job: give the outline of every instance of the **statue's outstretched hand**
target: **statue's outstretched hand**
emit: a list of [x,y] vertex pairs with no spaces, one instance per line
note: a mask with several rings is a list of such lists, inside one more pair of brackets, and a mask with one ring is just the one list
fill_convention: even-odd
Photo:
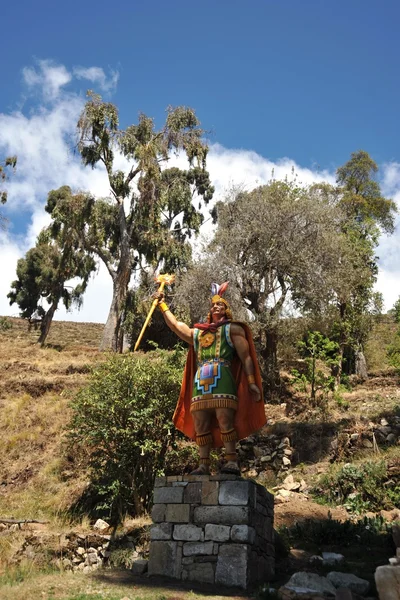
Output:
[[251,383],[250,385],[249,383],[249,388],[254,401],[259,402],[261,399],[261,393],[257,385],[253,383]]
[[158,300],[158,304],[159,303],[163,302],[165,297],[164,292],[160,291],[156,291],[153,295],[152,297],[157,300]]

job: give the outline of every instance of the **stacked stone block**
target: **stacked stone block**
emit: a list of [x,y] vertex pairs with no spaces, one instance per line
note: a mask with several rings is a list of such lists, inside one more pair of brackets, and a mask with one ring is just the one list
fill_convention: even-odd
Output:
[[235,586],[245,589],[269,580],[274,573],[273,506],[273,496],[263,487],[254,482],[232,475],[166,477],[156,478],[152,516],[149,568],[149,575],[161,575],[183,580]]

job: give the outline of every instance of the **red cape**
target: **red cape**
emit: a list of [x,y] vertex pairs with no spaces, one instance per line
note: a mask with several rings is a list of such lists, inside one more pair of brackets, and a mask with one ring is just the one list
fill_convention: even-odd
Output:
[[[248,342],[250,354],[253,360],[255,381],[261,392],[261,399],[258,403],[253,399],[249,390],[247,378],[239,358],[235,356],[232,365],[232,371],[236,382],[238,397],[238,407],[235,417],[235,428],[239,439],[243,439],[258,430],[266,424],[266,419],[262,394],[262,382],[255,348],[250,329],[246,324],[237,322],[245,331],[246,338]],[[173,417],[174,426],[194,441],[196,435],[190,410],[194,378],[196,367],[196,358],[193,345],[189,350],[183,377],[180,395]],[[214,415],[212,423],[213,448],[223,446],[217,421]]]

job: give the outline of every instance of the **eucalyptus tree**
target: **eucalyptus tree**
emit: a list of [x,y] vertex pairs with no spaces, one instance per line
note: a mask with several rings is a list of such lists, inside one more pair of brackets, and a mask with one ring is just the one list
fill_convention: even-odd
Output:
[[[120,341],[124,308],[133,269],[149,265],[153,268],[162,266],[166,270],[173,270],[190,259],[189,237],[198,232],[203,219],[201,208],[212,198],[213,192],[206,166],[208,148],[203,139],[204,133],[193,109],[184,107],[168,108],[165,124],[157,130],[152,119],[140,113],[138,123],[120,130],[118,111],[115,105],[102,101],[101,97],[91,93],[78,122],[79,141],[78,146],[84,164],[93,168],[100,164],[106,169],[110,193],[109,197],[97,200],[89,194],[73,194],[70,189],[65,187],[51,194],[46,208],[53,218],[53,227],[68,230],[79,237],[83,248],[103,261],[111,277],[113,285],[113,296],[100,348],[118,350]],[[183,154],[187,161],[187,168],[166,168],[171,153]],[[117,167],[121,163],[128,166],[124,170]]]
[[374,178],[379,168],[367,152],[361,150],[352,154],[350,160],[337,170],[337,199],[338,205],[345,215],[341,229],[353,251],[353,259],[347,263],[347,279],[341,279],[342,285],[337,288],[337,302],[338,316],[336,320],[336,335],[339,343],[341,359],[337,375],[337,383],[339,383],[347,350],[347,363],[355,363],[355,370],[357,374],[357,366],[365,363],[363,348],[371,327],[370,314],[377,310],[382,302],[373,289],[378,270],[377,258],[375,253],[381,232],[391,234],[394,229],[394,219],[397,209],[394,201],[383,196],[379,184]]
[[[24,258],[19,259],[17,266],[17,279],[12,282],[9,294],[10,304],[17,303],[20,310],[20,316],[29,320],[40,319],[40,335],[37,343],[44,345],[55,313],[61,300],[67,310],[73,305],[80,307],[91,274],[95,268],[95,260],[84,250],[65,243],[61,247],[57,241],[50,238],[49,231],[44,229],[38,237],[36,245],[27,252]],[[70,280],[79,278],[80,282],[69,285]],[[48,308],[43,307],[43,300],[47,302]]]

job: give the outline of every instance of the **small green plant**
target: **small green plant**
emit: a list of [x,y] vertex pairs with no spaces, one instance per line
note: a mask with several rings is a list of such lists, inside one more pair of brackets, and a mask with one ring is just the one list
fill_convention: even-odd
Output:
[[13,325],[11,321],[6,317],[0,317],[0,331],[6,331],[12,329]]
[[398,507],[400,506],[400,485],[395,485],[392,489],[388,489],[387,494],[389,499],[393,505],[393,506]]
[[16,585],[22,582],[30,577],[32,572],[32,567],[25,565],[18,565],[13,568],[8,568],[5,573],[0,576],[0,585]]
[[298,348],[301,356],[303,356],[306,367],[305,372],[301,373],[297,370],[292,370],[292,375],[294,378],[294,384],[301,390],[306,393],[310,388],[310,397],[312,402],[316,404],[322,403],[334,388],[335,380],[331,372],[332,368],[337,365],[339,360],[338,351],[338,344],[317,331],[309,331],[303,341],[298,342]]
[[345,399],[343,397],[340,391],[335,391],[333,395],[333,397],[338,407],[342,408],[340,409],[348,410],[350,406],[349,402]]
[[131,569],[135,556],[133,550],[128,548],[117,548],[111,552],[109,559],[109,565],[116,568]]
[[345,391],[351,391],[352,387],[350,381],[349,375],[345,373],[342,373],[340,379],[340,388],[344,389],[342,390]]
[[298,370],[293,368],[291,371],[291,375],[293,379],[293,383],[295,388],[300,391],[306,394],[308,391],[308,386],[309,382],[306,374],[298,372],[300,371]]

